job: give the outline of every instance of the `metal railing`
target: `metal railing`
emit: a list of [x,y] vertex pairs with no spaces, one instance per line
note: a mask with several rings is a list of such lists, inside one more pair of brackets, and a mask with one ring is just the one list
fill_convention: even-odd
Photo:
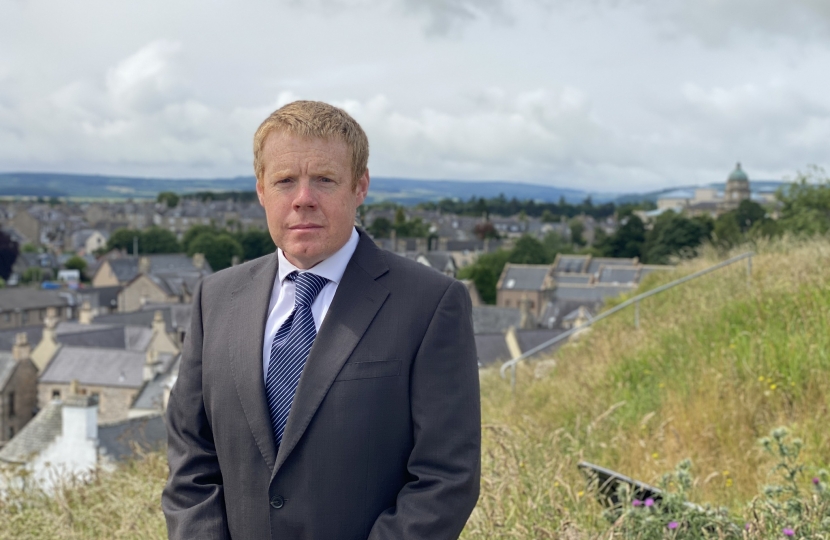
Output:
[[635,327],[640,328],[639,306],[640,301],[682,284],[743,260],[747,259],[747,281],[749,285],[752,269],[752,258],[755,252],[747,252],[724,261],[713,266],[694,273],[631,298],[609,310],[598,315],[587,322],[571,329],[531,349],[502,365],[500,371],[502,378],[506,378],[506,370],[511,369],[511,387],[515,390],[517,363],[565,339],[597,322],[623,310],[631,305],[635,305]]

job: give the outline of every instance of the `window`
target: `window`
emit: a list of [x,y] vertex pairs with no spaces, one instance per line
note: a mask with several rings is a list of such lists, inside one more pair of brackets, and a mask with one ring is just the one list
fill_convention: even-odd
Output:
[[28,322],[28,313],[27,311],[23,311],[21,314],[21,321],[24,325],[25,324]]
[[11,313],[9,312],[4,312],[3,314],[3,318],[4,322],[10,322],[11,318]]
[[60,399],[61,395],[61,394],[60,390],[53,390],[52,393],[52,399]]
[[9,426],[8,431],[8,440],[10,440],[14,437],[15,433],[15,429],[14,426]]
[[8,415],[10,418],[15,416],[15,393],[13,392],[9,392],[8,397]]

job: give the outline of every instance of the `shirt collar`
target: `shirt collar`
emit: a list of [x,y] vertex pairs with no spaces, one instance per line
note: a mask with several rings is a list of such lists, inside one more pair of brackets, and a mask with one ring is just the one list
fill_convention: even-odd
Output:
[[294,265],[286,258],[282,249],[278,248],[278,259],[279,263],[278,276],[279,282],[283,283],[287,276],[294,271],[301,273],[305,271],[309,271],[332,282],[339,284],[340,281],[350,260],[356,249],[359,240],[359,236],[356,229],[352,228],[351,236],[344,245],[336,252],[329,257],[308,270],[301,270]]

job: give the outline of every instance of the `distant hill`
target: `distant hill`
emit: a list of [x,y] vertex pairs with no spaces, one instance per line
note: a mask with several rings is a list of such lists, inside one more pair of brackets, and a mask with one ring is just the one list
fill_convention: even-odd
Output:
[[[155,198],[160,191],[173,191],[179,193],[202,191],[246,191],[253,190],[255,180],[253,176],[245,177],[206,179],[175,179],[45,173],[1,173],[0,178],[0,196],[56,197],[121,199],[130,198]],[[389,200],[404,204],[414,204],[420,202],[445,198],[495,197],[503,193],[507,198],[532,199],[549,202],[556,202],[562,197],[571,202],[583,201],[590,194],[586,191],[525,183],[445,180],[423,180],[399,178],[373,177],[370,191],[370,202]],[[604,202],[614,198],[616,194],[592,194],[595,202]]]
[[[18,196],[37,197],[67,197],[77,199],[104,199],[155,198],[160,191],[173,191],[179,193],[190,193],[200,191],[253,191],[255,182],[254,176],[229,178],[203,179],[176,179],[48,173],[0,173],[0,197]],[[392,201],[401,204],[409,205],[448,198],[467,200],[472,197],[491,198],[503,194],[509,198],[547,202],[557,202],[562,198],[571,203],[581,202],[589,195],[595,203],[613,202],[618,203],[654,202],[661,194],[679,189],[694,189],[674,187],[652,192],[635,194],[605,193],[527,183],[499,181],[425,180],[387,177],[373,177],[368,202]],[[775,190],[783,181],[752,181],[753,190]],[[723,183],[710,186],[723,189]]]

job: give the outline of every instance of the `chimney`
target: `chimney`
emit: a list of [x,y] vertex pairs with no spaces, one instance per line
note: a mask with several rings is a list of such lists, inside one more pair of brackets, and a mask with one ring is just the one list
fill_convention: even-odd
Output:
[[534,315],[531,311],[530,306],[531,301],[525,296],[519,301],[520,313],[520,323],[519,325],[520,329],[532,329],[536,327],[536,324]]
[[195,253],[192,258],[193,266],[200,270],[205,267],[205,258],[204,254],[200,253]]
[[240,264],[240,260],[239,256],[235,255],[233,255],[231,261],[231,266],[236,266]]
[[146,356],[146,360],[143,371],[143,381],[149,381],[153,379],[157,373],[160,366],[160,361],[158,357],[158,351],[154,350],[148,350]]
[[97,440],[98,434],[97,418],[98,414],[98,399],[92,396],[78,395],[77,390],[77,381],[73,379],[69,394],[63,401],[62,412],[62,435],[64,443],[71,441]]
[[164,411],[166,411],[168,405],[171,392],[174,385],[176,381],[176,377],[174,377],[170,380],[164,384],[163,389],[162,406]]
[[416,251],[420,253],[424,253],[428,251],[427,248],[427,239],[425,238],[416,238]]
[[395,229],[390,230],[390,237],[392,249],[393,253],[398,251],[397,244],[397,234]]
[[150,274],[151,264],[149,257],[139,257],[138,268],[138,272],[142,274]]
[[82,305],[79,311],[78,316],[78,320],[79,324],[86,325],[90,325],[93,319],[93,315],[90,303],[88,300],[85,300]]
[[166,332],[166,324],[161,310],[156,310],[153,318],[152,325],[152,329],[154,334],[161,334]]
[[441,251],[447,251],[448,249],[448,238],[439,238],[438,241],[438,250]]
[[28,342],[28,338],[25,332],[15,334],[15,342],[12,349],[12,355],[14,360],[18,362],[29,359],[31,355],[31,347]]

